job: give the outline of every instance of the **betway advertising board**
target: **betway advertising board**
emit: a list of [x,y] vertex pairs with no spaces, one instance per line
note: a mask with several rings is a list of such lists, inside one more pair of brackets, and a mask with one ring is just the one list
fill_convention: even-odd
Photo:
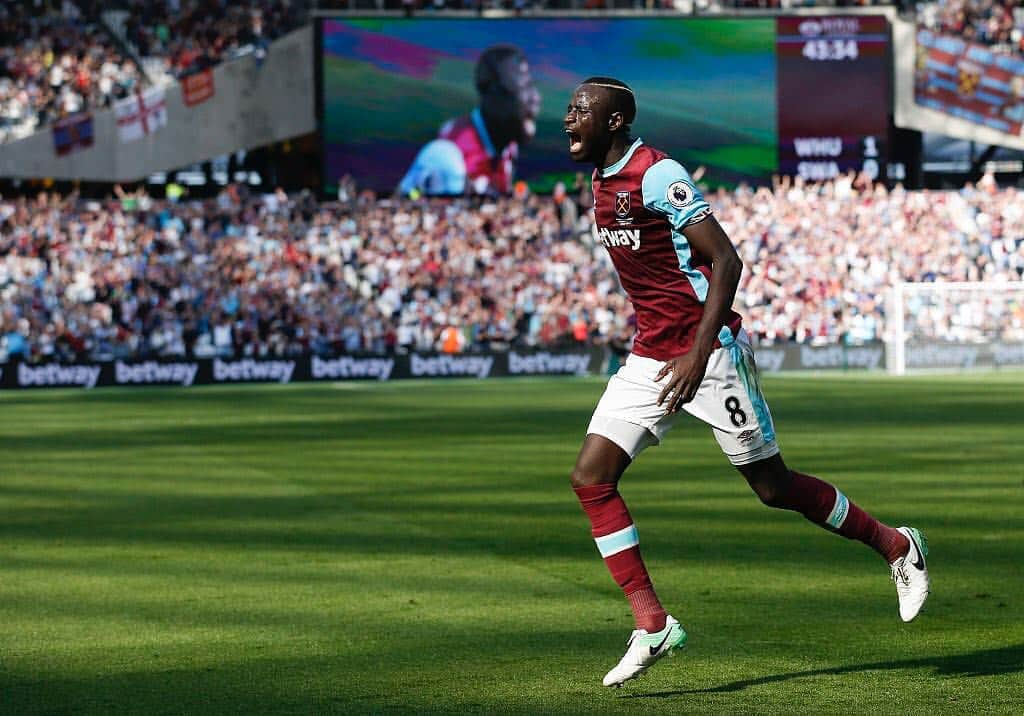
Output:
[[163,358],[137,361],[114,361],[70,364],[14,362],[0,365],[0,389],[169,385],[187,387],[195,385],[327,381],[456,378],[483,378],[531,375],[584,375],[601,372],[605,364],[605,350],[598,348],[571,351],[518,351],[472,354],[454,354],[414,353],[386,356],[345,356],[335,357],[303,356],[282,358],[190,359]]
[[907,343],[905,350],[906,369],[933,370],[1011,367],[1024,367],[1024,343],[1001,342],[960,344],[936,342]]
[[[364,356],[214,359],[160,359],[69,364],[14,362],[0,365],[0,390],[58,387],[95,387],[164,385],[186,387],[195,385],[329,381],[385,381],[405,379],[485,378],[523,376],[576,376],[605,374],[608,370],[610,353],[604,348],[559,351],[517,351],[465,354],[414,353],[388,356]],[[757,347],[756,358],[760,372],[858,370],[882,370],[886,364],[886,348],[882,342],[857,346],[812,346],[793,344]],[[929,343],[907,345],[906,364],[909,369],[949,370],[1024,366],[1024,343],[996,343],[974,344]]]
[[[880,370],[886,367],[886,344],[879,342],[860,345],[813,346],[794,344],[758,347],[755,352],[757,365],[761,372],[839,370]],[[1015,342],[957,343],[945,342],[908,343],[905,348],[906,368],[914,370],[949,370],[1024,367],[1024,343]]]
[[762,346],[755,349],[755,358],[759,371],[767,373],[794,370],[837,370],[862,369],[866,370],[881,369],[885,367],[885,346],[882,342],[854,346],[839,345],[827,346],[815,346],[796,344],[787,344],[772,346]]

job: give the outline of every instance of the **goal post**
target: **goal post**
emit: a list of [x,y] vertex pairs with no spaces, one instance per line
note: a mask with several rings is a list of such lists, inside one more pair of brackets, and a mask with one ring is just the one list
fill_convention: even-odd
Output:
[[889,290],[886,303],[886,364],[889,374],[902,375],[909,371],[1014,366],[1024,366],[1024,281],[1005,282],[898,283]]

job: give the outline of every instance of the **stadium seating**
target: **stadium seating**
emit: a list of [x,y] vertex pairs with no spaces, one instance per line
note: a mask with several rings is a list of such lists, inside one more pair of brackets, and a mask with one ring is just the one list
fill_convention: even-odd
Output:
[[119,52],[103,30],[89,19],[90,6],[66,2],[4,3],[0,10],[0,142],[25,137],[55,119],[83,110],[109,106],[114,100],[127,94],[142,80],[138,67]]
[[970,0],[943,0],[936,3],[922,3],[917,6],[919,24],[934,31],[991,46],[994,51],[1010,54],[1024,54],[1024,14],[1015,0],[989,0],[983,3]]
[[225,2],[213,0],[129,0],[127,14],[120,16],[124,36],[128,44],[143,58],[158,58],[167,74],[179,77],[245,54],[264,52],[268,43],[299,26],[306,18],[307,2],[275,0],[246,0],[242,2]]
[[133,0],[112,5],[89,0],[49,0],[37,3],[4,3],[0,10],[0,142],[23,138],[57,119],[81,111],[106,107],[143,84],[170,80],[242,55],[264,53],[268,44],[305,21],[307,3],[276,0],[252,0],[228,3],[215,0]]
[[[171,202],[128,191],[102,202],[52,195],[0,201],[0,356],[32,359],[138,357],[169,355],[284,355],[312,351],[323,354],[437,349],[443,329],[453,326],[465,333],[464,348],[624,342],[632,331],[630,311],[603,249],[591,240],[589,211],[567,211],[550,198],[391,203],[351,192],[349,202],[318,203],[309,195],[252,195],[232,184],[216,200]],[[885,330],[883,292],[894,281],[1020,280],[1024,273],[1024,197],[1015,189],[999,189],[988,179],[957,192],[888,192],[848,176],[820,186],[781,180],[771,189],[720,191],[709,197],[747,265],[737,302],[748,330],[762,342],[793,340],[819,344],[880,340]]]

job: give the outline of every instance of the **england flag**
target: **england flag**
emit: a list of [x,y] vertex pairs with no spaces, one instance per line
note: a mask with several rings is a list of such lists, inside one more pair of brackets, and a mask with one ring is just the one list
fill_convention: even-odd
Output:
[[164,88],[154,87],[141,91],[137,91],[131,96],[117,102],[114,107],[118,126],[119,136],[122,142],[130,142],[135,141],[157,130],[167,124],[167,115]]

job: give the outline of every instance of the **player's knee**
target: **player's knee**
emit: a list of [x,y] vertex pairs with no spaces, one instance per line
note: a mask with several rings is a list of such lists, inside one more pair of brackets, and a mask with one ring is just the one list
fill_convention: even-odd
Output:
[[766,459],[737,467],[752,489],[763,504],[776,508],[784,508],[788,500],[788,496],[792,475],[778,455]]
[[751,482],[751,487],[757,496],[764,505],[775,508],[782,508],[786,492],[779,484],[773,481],[767,481],[763,482]]
[[759,474],[745,475],[750,486],[761,502],[767,506],[775,508],[784,508],[786,503],[791,479],[787,469],[786,473],[779,474],[773,471],[764,471]]
[[596,475],[592,472],[581,468],[578,466],[572,470],[570,477],[570,483],[573,488],[588,487],[599,483]]
[[570,482],[573,488],[588,487],[615,481],[615,479],[601,473],[601,471],[588,468],[577,465],[572,471],[570,477]]

